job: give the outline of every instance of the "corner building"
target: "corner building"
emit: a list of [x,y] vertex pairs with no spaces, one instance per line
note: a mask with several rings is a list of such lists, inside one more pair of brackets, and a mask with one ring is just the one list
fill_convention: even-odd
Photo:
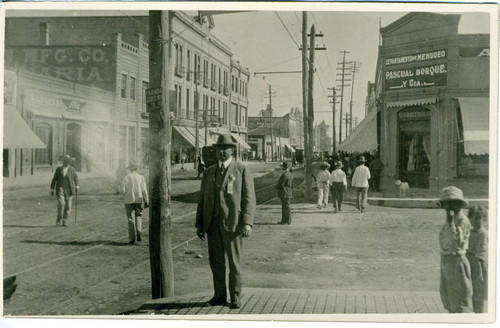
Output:
[[377,101],[377,132],[378,150],[385,167],[383,174],[383,185],[392,186],[396,178],[409,182],[411,187],[438,190],[446,186],[453,185],[465,189],[488,192],[489,133],[489,87],[489,51],[490,39],[489,34],[458,34],[459,15],[445,15],[429,13],[410,13],[381,30],[382,42],[379,49],[375,86]]

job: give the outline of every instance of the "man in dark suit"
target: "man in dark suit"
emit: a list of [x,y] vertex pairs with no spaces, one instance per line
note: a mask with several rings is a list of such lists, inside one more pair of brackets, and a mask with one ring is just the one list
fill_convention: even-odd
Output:
[[68,220],[71,209],[72,201],[72,196],[79,190],[78,181],[78,177],[74,168],[70,166],[71,158],[68,154],[62,157],[63,165],[57,168],[52,179],[50,189],[51,187],[51,197],[56,193],[58,205],[56,225],[61,225],[68,228]]
[[227,298],[225,272],[225,256],[227,255],[229,266],[229,289],[231,300],[230,307],[236,309],[241,307],[240,297],[242,286],[242,263],[241,254],[243,237],[250,237],[256,208],[256,201],[253,176],[243,163],[237,162],[234,157],[236,150],[236,142],[230,134],[224,134],[219,136],[215,145],[218,163],[211,166],[204,172],[201,185],[200,198],[198,203],[196,219],[197,236],[203,241],[207,233],[208,241],[209,261],[213,276],[213,280],[215,295],[207,303],[212,306],[226,304]]
[[283,162],[281,166],[283,170],[283,172],[280,177],[276,186],[278,192],[278,196],[281,200],[282,208],[282,220],[277,224],[291,224],[291,218],[290,199],[292,198],[293,180],[293,175],[289,170],[287,162]]

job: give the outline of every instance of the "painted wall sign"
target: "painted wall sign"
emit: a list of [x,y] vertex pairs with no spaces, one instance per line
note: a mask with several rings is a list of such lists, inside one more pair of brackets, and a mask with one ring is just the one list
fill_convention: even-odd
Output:
[[447,82],[447,66],[446,62],[441,64],[418,66],[398,69],[396,70],[387,70],[385,73],[385,91],[392,91],[400,89],[407,89],[429,87],[445,86]]
[[85,103],[79,101],[67,99],[63,98],[62,100],[66,107],[67,111],[76,112],[81,112],[81,110],[85,105]]
[[490,50],[489,48],[481,47],[462,47],[460,48],[459,49],[459,54],[460,58],[468,58],[485,57],[489,57],[490,55]]
[[113,47],[93,46],[46,46],[44,47],[10,47],[5,50],[5,63],[6,67],[26,70],[38,74],[49,76],[68,81],[87,85],[91,85],[108,90],[114,91],[115,75],[115,51]]
[[426,61],[442,59],[446,59],[447,55],[446,50],[436,50],[434,51],[426,52],[418,54],[406,55],[397,57],[389,58],[385,59],[385,66],[404,64],[424,62]]

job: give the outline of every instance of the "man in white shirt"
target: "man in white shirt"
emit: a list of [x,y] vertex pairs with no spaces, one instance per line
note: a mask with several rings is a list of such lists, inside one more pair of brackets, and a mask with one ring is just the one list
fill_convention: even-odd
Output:
[[365,161],[364,155],[358,158],[358,164],[353,175],[352,182],[352,187],[356,188],[357,194],[357,203],[356,208],[362,212],[363,212],[366,206],[367,194],[369,185],[369,181],[368,181],[371,177],[370,170],[364,165]]
[[329,197],[329,184],[330,174],[328,170],[329,166],[331,165],[327,164],[329,163],[323,162],[320,167],[321,171],[317,174],[316,180],[318,189],[318,202],[317,206],[319,210],[320,209],[327,206]]
[[331,172],[329,183],[331,187],[332,191],[333,204],[334,208],[334,212],[341,211],[341,207],[343,199],[343,194],[347,187],[347,181],[345,172],[341,169],[343,165],[341,161],[337,161],[334,165],[335,165],[335,170]]
[[149,207],[148,190],[144,176],[140,175],[137,171],[137,164],[132,160],[128,168],[131,172],[123,178],[120,184],[119,189],[120,192],[125,194],[124,200],[126,213],[128,221],[129,244],[133,245],[137,242],[141,242],[142,220],[142,213],[143,209]]

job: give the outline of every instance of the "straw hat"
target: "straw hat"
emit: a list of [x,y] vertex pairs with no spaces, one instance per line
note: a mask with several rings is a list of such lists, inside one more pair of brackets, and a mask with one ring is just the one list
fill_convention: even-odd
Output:
[[343,166],[342,162],[341,161],[337,161],[336,163],[335,161],[335,167],[338,168],[342,168]]
[[330,164],[326,162],[323,162],[320,166],[321,169],[328,169],[330,166]]
[[285,169],[287,169],[289,166],[287,162],[282,162],[281,167]]
[[135,160],[131,160],[128,167],[126,167],[130,170],[137,170],[138,168],[137,164]]
[[441,197],[440,202],[441,204],[445,202],[453,201],[457,201],[461,203],[463,208],[467,207],[470,203],[468,201],[464,199],[462,190],[454,186],[448,186],[450,187],[446,187],[441,190]]

